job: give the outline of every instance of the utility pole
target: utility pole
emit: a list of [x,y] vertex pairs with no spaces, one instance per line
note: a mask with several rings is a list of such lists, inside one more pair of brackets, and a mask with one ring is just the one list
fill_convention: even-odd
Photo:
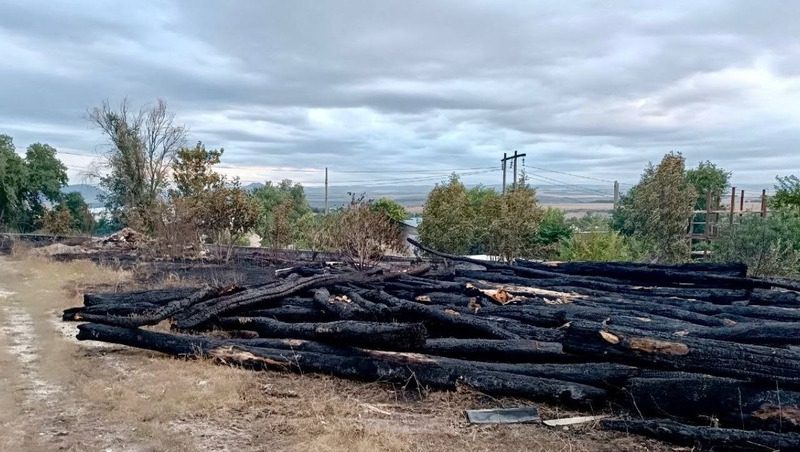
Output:
[[519,154],[518,151],[514,151],[514,156],[508,156],[505,152],[502,160],[503,166],[503,193],[505,193],[506,181],[506,173],[507,161],[513,160],[513,180],[512,187],[516,189],[517,183],[517,159],[521,158],[526,156],[526,154]]
[[507,153],[504,153],[503,159],[501,160],[502,166],[503,175],[502,182],[502,193],[505,193],[506,185],[506,177],[507,157]]
[[515,190],[517,186],[517,173],[518,175],[517,169],[518,165],[517,161],[518,153],[515,149],[513,159],[513,163],[514,167],[513,172],[514,181],[512,185],[512,186]]
[[619,182],[615,180],[614,183],[613,187],[613,191],[614,207],[618,206],[619,198]]
[[325,210],[325,214],[329,214],[328,203],[328,169],[326,166],[325,171],[325,187],[324,194]]

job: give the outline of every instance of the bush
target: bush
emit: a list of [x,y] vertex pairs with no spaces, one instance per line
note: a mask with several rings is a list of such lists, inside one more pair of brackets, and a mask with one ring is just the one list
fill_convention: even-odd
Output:
[[548,245],[561,242],[570,238],[573,231],[566,219],[564,211],[558,208],[548,207],[544,212],[540,223],[537,238],[537,243],[541,245]]
[[341,253],[343,258],[357,269],[362,270],[372,267],[388,251],[400,252],[406,249],[402,231],[397,223],[384,213],[373,209],[369,202],[360,199],[355,199],[341,212],[334,217],[331,233],[332,244]]
[[561,259],[568,261],[628,261],[633,259],[633,252],[625,237],[614,231],[606,232],[593,231],[591,232],[574,234],[568,241],[564,242],[561,252]]
[[785,276],[796,275],[800,269],[800,213],[788,210],[779,210],[766,217],[751,215],[744,216],[739,224],[729,225],[724,223],[719,225],[719,238],[713,242],[712,257],[716,262],[742,262],[748,265],[748,273],[752,276]]

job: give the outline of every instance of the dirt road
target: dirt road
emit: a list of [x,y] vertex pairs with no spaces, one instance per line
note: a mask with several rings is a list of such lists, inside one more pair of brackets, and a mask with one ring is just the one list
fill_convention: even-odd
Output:
[[[468,425],[463,418],[464,408],[519,404],[528,402],[490,399],[470,392],[421,394],[377,384],[356,383],[318,376],[298,376],[274,372],[252,372],[222,366],[206,361],[181,361],[138,350],[73,340],[74,324],[60,323],[59,314],[64,307],[80,304],[78,296],[88,284],[127,285],[131,275],[85,262],[56,263],[37,258],[0,257],[0,451],[169,451],[206,450],[227,451],[290,450],[350,451],[477,450],[670,450],[657,443],[599,431],[589,426],[567,432],[533,425],[480,427]],[[552,417],[559,413],[546,406],[543,411]]]

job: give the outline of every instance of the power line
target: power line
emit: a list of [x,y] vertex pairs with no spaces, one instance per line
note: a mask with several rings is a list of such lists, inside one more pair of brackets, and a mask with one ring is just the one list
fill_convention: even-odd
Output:
[[578,185],[567,183],[563,181],[545,176],[540,175],[536,174],[527,174],[527,176],[536,178],[545,181],[553,183],[560,185],[574,188],[576,190],[585,192],[593,194],[598,194],[606,196],[613,195],[607,192]]
[[[602,182],[611,183],[615,182],[612,180],[582,175],[561,171],[549,169],[538,167],[531,165],[527,165],[525,166],[542,171],[551,172],[570,176],[580,178]],[[631,186],[635,184],[619,182],[622,184]]]

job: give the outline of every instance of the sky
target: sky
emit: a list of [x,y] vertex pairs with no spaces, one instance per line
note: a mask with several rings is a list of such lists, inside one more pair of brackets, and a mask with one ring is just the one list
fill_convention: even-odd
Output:
[[386,185],[435,181],[456,169],[468,183],[499,183],[501,154],[515,150],[526,153],[526,171],[537,180],[570,183],[636,182],[647,161],[657,162],[667,151],[681,151],[691,166],[708,159],[733,172],[733,183],[772,185],[775,176],[800,171],[800,1],[474,1],[470,0],[294,1],[0,1],[0,133],[11,135],[20,153],[34,141],[56,146],[73,183],[92,182],[87,174],[109,144],[87,119],[87,110],[106,100],[116,105],[125,98],[138,107],[164,98],[177,120],[189,128],[188,145],[200,140],[209,147],[225,149],[221,171],[249,182],[290,178],[311,185],[323,182],[322,168],[329,167],[331,184]]

